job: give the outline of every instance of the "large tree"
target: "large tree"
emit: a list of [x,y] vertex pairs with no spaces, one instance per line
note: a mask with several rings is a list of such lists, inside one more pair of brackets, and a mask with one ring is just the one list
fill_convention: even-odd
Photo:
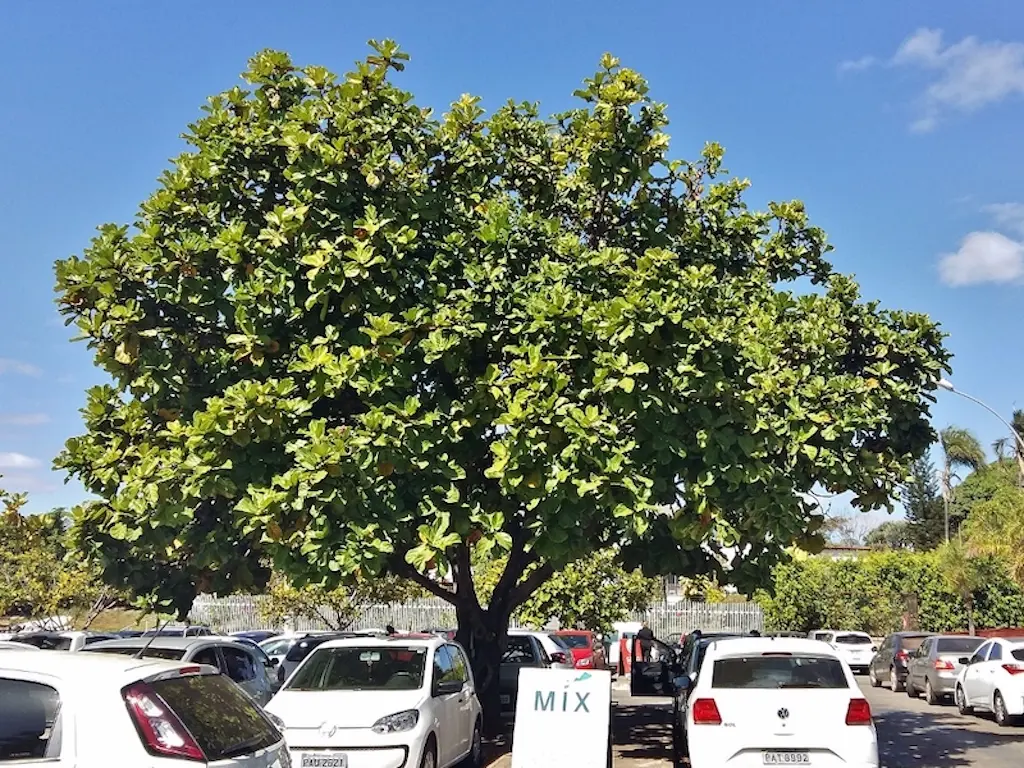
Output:
[[944,504],[934,465],[927,456],[923,456],[914,463],[909,477],[900,489],[900,497],[905,510],[912,547],[919,551],[927,551],[937,548],[944,540]]
[[[496,673],[509,616],[560,567],[602,547],[616,544],[624,563],[683,575],[716,570],[715,547],[733,552],[731,580],[747,587],[764,581],[788,544],[810,546],[821,517],[807,491],[852,492],[859,507],[882,506],[934,437],[927,418],[935,383],[948,364],[941,333],[927,317],[860,301],[856,282],[832,269],[824,233],[810,224],[801,202],[779,202],[754,212],[742,200],[749,181],[723,175],[721,147],[709,143],[695,162],[669,159],[666,108],[650,99],[644,79],[609,56],[577,93],[581,106],[545,121],[532,103],[507,103],[488,118],[475,97],[463,96],[438,120],[389,79],[407,58],[388,40],[340,81],[322,67],[297,68],[283,52],[260,52],[244,76],[250,85],[213,97],[185,137],[189,145],[141,207],[134,227],[106,225],[83,255],[56,264],[60,308],[86,339],[112,383],[89,390],[84,435],[71,439],[57,462],[102,499],[78,520],[79,537],[113,582],[156,595],[186,611],[196,592],[262,588],[273,566],[297,582],[331,586],[352,575],[405,575],[453,604],[489,711],[496,709]],[[507,566],[486,605],[477,600],[471,564],[474,549],[507,555]]]

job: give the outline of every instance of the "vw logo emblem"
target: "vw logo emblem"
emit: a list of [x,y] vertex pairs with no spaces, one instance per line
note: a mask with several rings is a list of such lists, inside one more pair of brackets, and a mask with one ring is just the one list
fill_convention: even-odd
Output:
[[788,709],[783,707],[778,710],[777,714],[779,718],[784,720],[788,718],[790,714]]
[[336,725],[331,725],[326,722],[321,725],[319,731],[320,735],[326,738],[330,738],[334,736],[338,729]]

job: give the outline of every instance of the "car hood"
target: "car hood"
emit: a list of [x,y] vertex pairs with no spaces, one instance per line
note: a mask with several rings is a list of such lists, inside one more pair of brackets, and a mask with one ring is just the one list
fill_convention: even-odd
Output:
[[392,690],[382,691],[357,690],[351,691],[295,691],[286,689],[277,693],[267,705],[265,709],[283,720],[287,728],[318,728],[326,722],[341,729],[354,728],[368,728],[382,717],[406,710],[419,708],[427,697],[423,690],[401,691]]

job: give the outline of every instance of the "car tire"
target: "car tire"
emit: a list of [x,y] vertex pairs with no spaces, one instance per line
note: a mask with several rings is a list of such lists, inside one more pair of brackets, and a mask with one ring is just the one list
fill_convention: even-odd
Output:
[[437,751],[434,739],[430,738],[425,749],[418,768],[438,768],[437,757]]
[[905,683],[905,689],[906,693],[909,698],[915,699],[919,697],[919,693],[913,685],[909,675]]
[[892,692],[903,692],[903,683],[900,682],[898,674],[894,666],[890,670],[889,680],[890,686]]
[[460,765],[460,768],[479,768],[483,765],[482,748],[482,732],[479,718],[474,725],[470,752]]
[[993,699],[993,712],[996,724],[1001,727],[1007,727],[1015,724],[1016,718],[1007,712],[1006,705],[1001,692],[997,690],[994,694]]
[[954,696],[955,701],[959,714],[964,715],[969,715],[973,714],[973,708],[967,704],[965,693],[960,685],[957,685]]
[[926,678],[925,685],[925,699],[928,704],[933,706],[939,703],[939,698],[935,693],[931,683],[930,679]]
[[881,687],[881,682],[876,675],[873,667],[869,667],[868,674],[871,687],[876,688]]

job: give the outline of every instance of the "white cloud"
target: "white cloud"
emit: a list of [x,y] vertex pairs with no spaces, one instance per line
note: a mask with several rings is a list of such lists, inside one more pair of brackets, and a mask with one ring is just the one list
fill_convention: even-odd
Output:
[[20,453],[12,452],[0,452],[0,469],[32,469],[40,466],[41,462],[38,460]]
[[838,67],[839,73],[858,72],[866,70],[872,67],[877,63],[877,59],[873,56],[867,55],[857,59],[841,61]]
[[998,232],[972,232],[964,238],[958,251],[941,257],[939,263],[940,278],[948,285],[955,287],[983,283],[1006,283],[1024,279],[1024,243],[1013,240]]
[[0,426],[35,426],[50,422],[50,417],[44,413],[0,413]]
[[1004,228],[1018,233],[1024,236],[1024,203],[1012,202],[1008,203],[998,203],[985,206],[984,210],[990,214],[998,225]]
[[37,376],[42,373],[41,369],[32,364],[9,358],[0,358],[0,375],[7,373],[12,373],[29,376]]
[[1024,42],[983,41],[971,36],[951,45],[944,45],[942,30],[921,28],[900,45],[891,62],[895,66],[911,67],[928,71],[932,77],[921,99],[921,116],[910,125],[915,132],[926,132],[934,129],[945,112],[952,111],[970,113],[1013,96],[1024,94]]

